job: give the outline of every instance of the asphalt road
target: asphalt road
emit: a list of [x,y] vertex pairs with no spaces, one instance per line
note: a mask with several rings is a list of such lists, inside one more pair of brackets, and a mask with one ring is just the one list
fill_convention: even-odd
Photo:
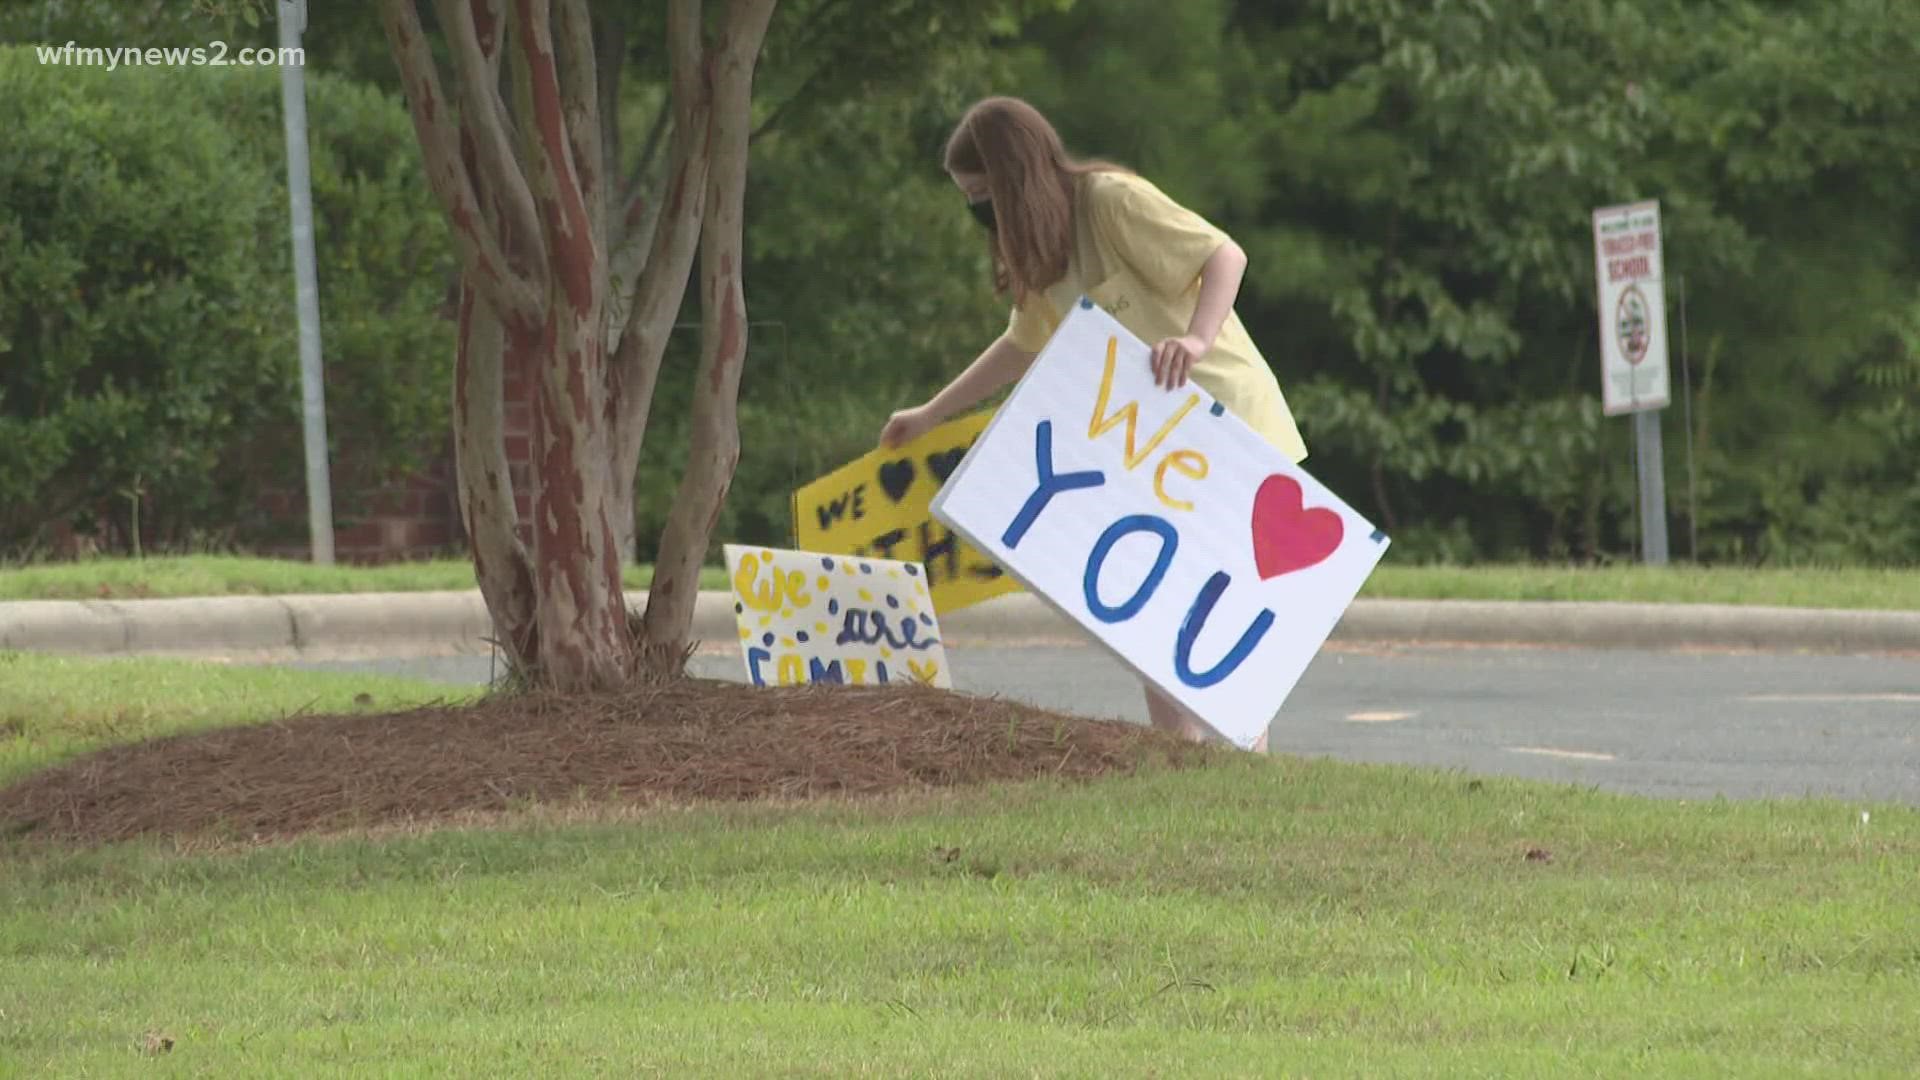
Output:
[[[1374,649],[1328,646],[1310,667],[1271,730],[1272,752],[1360,761],[1446,767],[1474,775],[1508,775],[1688,799],[1818,796],[1920,805],[1920,658],[1429,647]],[[957,689],[1027,701],[1076,714],[1145,722],[1138,682],[1120,664],[1093,647],[951,648]],[[297,663],[305,668],[388,672],[469,685],[489,680],[489,659],[484,656]],[[694,664],[699,675],[745,679],[738,656],[701,655]]]

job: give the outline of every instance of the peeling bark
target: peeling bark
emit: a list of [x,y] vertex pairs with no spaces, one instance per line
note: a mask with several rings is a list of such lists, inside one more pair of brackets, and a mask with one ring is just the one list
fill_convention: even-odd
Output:
[[713,92],[706,214],[701,233],[702,309],[702,359],[693,397],[689,461],[666,525],[643,626],[649,663],[677,666],[683,664],[694,612],[698,575],[739,459],[737,393],[747,345],[745,296],[741,277],[745,173],[747,165],[753,71],[776,0],[733,0],[712,63]]
[[[422,148],[429,184],[448,214],[455,249],[491,306],[507,322],[533,325],[540,315],[539,286],[509,266],[497,235],[486,227],[471,177],[462,165],[453,115],[447,105],[433,57],[421,27],[413,0],[380,0],[382,22],[397,61],[414,126]],[[472,15],[469,11],[456,14],[455,23],[464,22],[471,28]]]
[[517,517],[504,440],[504,373],[511,350],[517,362],[525,363],[526,340],[509,350],[504,327],[469,282],[461,286],[453,400],[456,472],[461,512],[467,531],[478,583],[493,621],[498,644],[506,653],[510,671],[531,672],[537,652],[536,604],[530,559],[517,534]]
[[551,0],[556,3],[551,24],[557,68],[559,98],[576,184],[600,249],[606,250],[605,218],[607,197],[597,58],[587,0]]
[[[544,229],[551,284],[540,344],[545,359],[534,388],[534,450],[538,483],[534,498],[534,575],[539,625],[539,668],[543,681],[566,692],[619,686],[629,672],[630,639],[612,523],[611,447],[605,423],[608,389],[603,318],[606,293],[606,264],[598,230],[594,227],[583,178],[596,174],[598,133],[569,132],[569,109],[580,105],[577,73],[563,87],[546,0],[516,0],[515,37],[525,69],[531,139],[537,150],[530,165],[535,202]],[[584,171],[572,148],[582,139],[591,139],[594,151]],[[586,63],[590,82],[591,56],[572,55],[578,42],[569,38],[569,64]]]
[[[636,557],[635,492],[640,454],[643,448],[664,350],[664,333],[657,340],[636,332],[627,336],[614,356],[610,373],[609,423],[611,427],[611,463],[613,471],[612,514],[616,546],[623,560]],[[640,355],[647,349],[653,350],[650,358]]]
[[600,689],[619,685],[626,676],[629,639],[620,579],[621,566],[611,526],[611,472],[603,429],[604,394],[597,333],[582,332],[594,309],[585,314],[557,305],[543,345],[550,357],[536,386],[534,416],[535,466],[541,481],[534,500],[534,575],[540,626],[539,667],[544,681],[562,690]]
[[506,263],[535,288],[544,288],[547,267],[539,256],[539,226],[527,180],[514,155],[499,93],[499,68],[503,31],[499,0],[436,0],[436,9],[448,42],[459,92],[462,162]]
[[504,134],[498,90],[502,23],[498,0],[441,0],[438,11],[454,60],[454,102],[447,102],[413,0],[382,0],[382,18],[399,67],[434,192],[448,214],[461,263],[452,423],[459,502],[479,585],[510,670],[525,675],[535,670],[540,637],[531,561],[517,534],[517,515],[506,451],[504,385],[508,365],[530,365],[531,329],[541,319],[545,269],[531,197]]
[[[414,0],[380,0],[382,20],[400,70],[432,189],[448,216],[462,268],[453,408],[459,495],[480,586],[513,667],[537,682],[562,690],[603,690],[633,677],[635,642],[619,579],[631,536],[633,484],[667,339],[684,298],[695,253],[701,253],[704,320],[701,365],[693,406],[693,454],[662,544],[662,571],[643,626],[651,668],[677,671],[684,665],[699,569],[739,457],[737,394],[747,346],[742,263],[742,216],[753,72],[776,0],[732,0],[715,46],[706,47],[701,0],[670,0],[667,29],[672,69],[670,158],[660,194],[644,205],[620,189],[617,112],[622,20],[602,18],[608,38],[598,52],[588,0],[434,0],[452,69],[451,96],[444,89]],[[505,385],[518,374],[532,391],[532,549],[520,540],[505,438]],[[503,93],[502,71],[512,76],[512,116]]]

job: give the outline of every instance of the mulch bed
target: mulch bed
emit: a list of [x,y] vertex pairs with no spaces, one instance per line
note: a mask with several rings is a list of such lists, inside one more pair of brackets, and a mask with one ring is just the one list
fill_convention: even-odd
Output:
[[1008,702],[921,688],[764,688],[689,679],[603,696],[501,695],[470,705],[430,707],[392,714],[313,715],[108,748],[38,773],[0,792],[0,832],[82,844],[150,836],[214,836],[255,840],[428,821],[577,800],[647,804],[856,796],[1053,776],[1080,779],[1130,773],[1149,761],[1183,767],[1203,761],[1211,751],[1135,725],[1070,717]]

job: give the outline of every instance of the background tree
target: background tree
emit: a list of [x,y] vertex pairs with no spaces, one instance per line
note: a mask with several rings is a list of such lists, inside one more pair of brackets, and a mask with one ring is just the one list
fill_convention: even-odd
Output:
[[[987,92],[1030,96],[1057,120],[1076,149],[1129,162],[1232,230],[1253,256],[1240,310],[1279,373],[1312,447],[1311,469],[1394,530],[1396,561],[1631,558],[1636,538],[1631,424],[1599,415],[1589,216],[1593,206],[1651,196],[1665,209],[1673,359],[1689,358],[1694,392],[1690,434],[1680,401],[1663,416],[1677,551],[1712,561],[1908,563],[1920,558],[1920,483],[1914,476],[1920,197],[1909,180],[1920,158],[1920,6],[1879,0],[1567,0],[1550,4],[1408,4],[1391,0],[982,2],[782,0],[754,68],[742,264],[754,283],[753,350],[735,401],[744,454],[708,540],[785,541],[791,487],[865,450],[888,410],[927,394],[999,330],[1006,308],[987,288],[978,231],[937,166],[941,139],[967,102]],[[591,32],[604,147],[634,223],[609,212],[605,225],[644,238],[667,200],[676,112],[665,2],[598,6]],[[693,452],[704,308],[698,289],[669,322],[651,396],[644,441],[616,424],[610,517],[619,552],[659,553]],[[0,7],[0,39],[184,45],[223,35],[234,45],[270,43],[273,21],[232,18],[214,34],[199,9],[243,0],[40,0]],[[310,76],[335,73],[400,89],[374,6],[316,5],[307,37]],[[652,247],[609,237],[608,349],[651,350],[620,337]],[[426,14],[434,56],[451,72],[450,40]],[[1687,522],[1689,450],[1698,473],[1698,514]],[[519,92],[498,94],[518,124]]]
[[1398,559],[1609,558],[1632,550],[1634,514],[1630,424],[1600,417],[1589,212],[1600,205],[1657,197],[1664,207],[1675,406],[1665,412],[1669,498],[1678,517],[1688,496],[1680,366],[1685,346],[1693,368],[1700,555],[1712,559],[1915,561],[1920,534],[1896,425],[1877,421],[1909,345],[1898,332],[1920,279],[1920,203],[1908,178],[1920,160],[1920,84],[1906,75],[1920,59],[1920,7],[1879,1],[1571,0],[1549,4],[1405,4],[1398,0],[1200,1],[1163,7],[1140,0],[1086,0],[1070,12],[1034,23],[1017,49],[1023,85],[1079,147],[1136,164],[1234,231],[1252,256],[1241,311],[1278,370],[1314,455],[1308,466],[1394,532]]

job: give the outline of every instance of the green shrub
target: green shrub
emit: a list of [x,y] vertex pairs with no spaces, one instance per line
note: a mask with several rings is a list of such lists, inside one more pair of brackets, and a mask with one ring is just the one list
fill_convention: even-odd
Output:
[[[124,536],[136,522],[149,545],[260,538],[271,528],[260,506],[270,490],[298,492],[302,479],[298,365],[278,76],[272,69],[153,67],[92,68],[40,65],[30,48],[0,48],[0,100],[24,103],[0,153],[0,461],[0,549],[30,545],[53,523],[105,513]],[[421,180],[417,148],[402,106],[374,91],[310,74],[308,100],[322,327],[337,488],[349,489],[405,470],[444,433],[453,327],[435,312],[447,289],[445,231]]]
[[9,469],[0,503],[0,534],[15,539],[56,516],[130,492],[149,492],[172,511],[208,512],[221,495],[207,483],[224,445],[261,423],[273,388],[272,279],[260,272],[273,260],[261,224],[271,209],[273,184],[216,119],[182,101],[178,85],[193,81],[195,73],[155,69],[112,72],[38,65],[29,49],[0,52],[0,99],[31,104],[20,111],[0,160],[0,410],[0,458],[28,461],[27,470]]

